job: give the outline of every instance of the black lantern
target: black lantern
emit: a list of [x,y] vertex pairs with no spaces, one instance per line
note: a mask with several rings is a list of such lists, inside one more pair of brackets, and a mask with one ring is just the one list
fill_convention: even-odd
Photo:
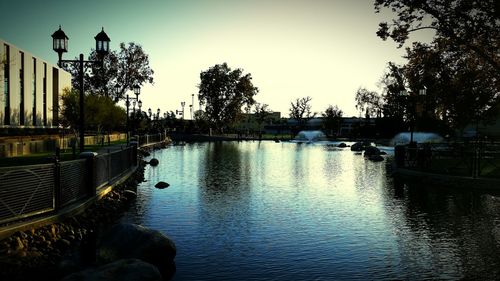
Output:
[[68,38],[64,32],[61,28],[61,26],[60,25],[58,30],[57,30],[51,35],[53,39],[53,50],[58,53],[59,57],[59,60],[63,59],[62,58],[62,53],[67,52],[68,50]]
[[134,93],[136,96],[140,95],[140,86],[138,85],[134,85],[133,89]]
[[109,45],[110,39],[106,33],[105,33],[103,28],[101,29],[103,30],[94,37],[96,41],[96,51],[99,55],[103,56],[109,53]]

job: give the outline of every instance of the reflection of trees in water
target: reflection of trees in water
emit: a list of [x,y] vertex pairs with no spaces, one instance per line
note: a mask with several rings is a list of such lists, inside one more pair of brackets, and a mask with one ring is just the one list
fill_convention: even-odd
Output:
[[[241,150],[241,144],[237,143],[225,143],[215,142],[206,145],[205,156],[200,157],[201,161],[199,164],[199,202],[200,226],[208,229],[202,233],[209,233],[214,236],[214,243],[222,243],[221,247],[228,247],[240,240],[244,237],[236,237],[250,228],[250,204],[251,196],[249,195],[251,187],[250,184],[250,159],[248,153]],[[215,245],[209,245],[211,248]]]
[[[394,179],[393,184],[388,186],[388,194],[392,194],[392,198],[386,197],[386,210],[396,232],[399,249],[403,263],[412,266],[421,266],[440,276],[448,276],[454,278],[475,278],[498,279],[500,275],[499,245],[495,236],[496,225],[500,220],[500,198],[494,195],[467,189],[447,189],[437,186],[427,186],[400,180]],[[423,271],[418,269],[414,272]]]

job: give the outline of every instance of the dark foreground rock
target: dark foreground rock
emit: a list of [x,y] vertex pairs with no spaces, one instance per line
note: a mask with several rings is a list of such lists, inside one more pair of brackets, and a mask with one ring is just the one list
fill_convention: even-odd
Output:
[[159,189],[163,189],[169,187],[170,185],[168,183],[161,181],[159,182],[154,186]]
[[376,155],[380,155],[380,150],[376,147],[373,146],[369,146],[365,148],[364,155],[366,157],[368,157]]
[[123,259],[95,268],[89,269],[66,276],[62,281],[135,281],[161,281],[162,277],[158,269],[153,265],[137,259]]
[[117,224],[112,227],[101,238],[97,248],[97,256],[98,262],[103,263],[114,261],[120,259],[125,259],[132,258],[139,259],[154,265],[158,268],[164,277],[172,273],[172,267],[176,253],[176,248],[174,242],[160,232],[156,230],[149,229],[135,224]]
[[380,155],[372,155],[367,158],[370,160],[376,162],[384,161],[384,158]]
[[350,146],[351,151],[355,151],[360,152],[358,151],[363,151],[365,147],[364,147],[363,143],[359,142],[357,142]]

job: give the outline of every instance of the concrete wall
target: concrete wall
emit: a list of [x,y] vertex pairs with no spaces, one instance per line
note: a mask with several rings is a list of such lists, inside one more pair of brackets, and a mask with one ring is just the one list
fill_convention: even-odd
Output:
[[[0,126],[23,127],[52,127],[57,126],[57,119],[59,106],[59,97],[65,88],[71,88],[71,75],[67,72],[17,47],[0,39]],[[7,62],[9,66],[9,77],[8,81],[9,99],[7,100],[5,96],[5,85],[4,80],[5,76],[4,65]],[[9,122],[6,123],[5,114],[9,114]],[[6,104],[8,102],[9,112],[6,111]],[[9,55],[6,54],[6,46],[8,46]],[[44,120],[44,110],[47,114]],[[23,77],[23,82],[21,86],[21,77]],[[44,106],[44,93],[46,98]],[[44,77],[46,86],[44,88]]]

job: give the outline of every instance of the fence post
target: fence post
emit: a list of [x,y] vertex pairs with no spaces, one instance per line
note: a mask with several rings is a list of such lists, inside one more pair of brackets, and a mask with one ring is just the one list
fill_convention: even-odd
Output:
[[132,148],[132,162],[134,166],[137,166],[138,161],[137,158],[138,152],[137,154],[138,146],[138,142],[136,141],[132,142],[130,144]]
[[79,156],[80,159],[86,159],[87,180],[87,188],[89,196],[92,197],[96,195],[96,182],[95,159],[98,153],[94,152],[81,152]]
[[59,157],[57,156],[55,157],[54,158],[54,208],[57,212],[60,209],[61,205],[61,192],[62,194],[61,185],[61,171]]
[[403,145],[396,145],[395,148],[394,153],[395,151],[395,159],[396,167],[399,168],[404,168],[405,164],[405,146]]

